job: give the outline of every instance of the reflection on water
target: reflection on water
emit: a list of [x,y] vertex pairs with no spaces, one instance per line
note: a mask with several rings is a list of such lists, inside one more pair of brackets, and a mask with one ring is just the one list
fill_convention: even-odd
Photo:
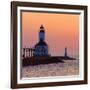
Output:
[[61,62],[57,63],[50,64],[40,65],[31,66],[23,67],[22,70],[22,76],[25,77],[31,78],[32,77],[40,77],[55,76],[59,76],[74,75],[78,75],[79,73],[79,60],[77,59],[75,60],[64,60],[64,63],[59,63]]

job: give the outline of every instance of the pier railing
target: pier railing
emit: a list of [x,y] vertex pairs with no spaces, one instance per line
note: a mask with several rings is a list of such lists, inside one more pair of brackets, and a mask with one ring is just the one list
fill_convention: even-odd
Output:
[[35,49],[31,48],[23,48],[22,55],[23,53],[23,58],[32,57],[33,57],[33,54]]

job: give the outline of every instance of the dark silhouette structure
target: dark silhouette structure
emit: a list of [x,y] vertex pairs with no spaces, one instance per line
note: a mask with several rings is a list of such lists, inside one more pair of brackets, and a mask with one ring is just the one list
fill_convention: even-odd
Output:
[[65,52],[64,56],[67,57],[68,57],[67,51],[67,47],[65,48]]

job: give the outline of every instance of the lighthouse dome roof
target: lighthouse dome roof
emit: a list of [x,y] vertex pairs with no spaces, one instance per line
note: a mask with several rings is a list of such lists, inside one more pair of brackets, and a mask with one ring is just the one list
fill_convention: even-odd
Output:
[[35,47],[40,46],[47,46],[46,42],[42,41],[39,41],[35,46]]

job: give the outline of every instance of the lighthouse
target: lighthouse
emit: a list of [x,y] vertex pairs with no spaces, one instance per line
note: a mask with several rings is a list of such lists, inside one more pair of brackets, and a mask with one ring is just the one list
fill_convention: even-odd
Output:
[[43,41],[44,43],[45,37],[45,31],[43,25],[41,25],[39,33],[39,41]]
[[64,56],[67,57],[67,47],[65,47],[65,51]]
[[38,43],[34,46],[34,56],[40,56],[38,57],[43,56],[48,56],[48,46],[46,42],[45,41],[45,27],[44,29],[43,25],[40,26],[39,35],[39,39]]

